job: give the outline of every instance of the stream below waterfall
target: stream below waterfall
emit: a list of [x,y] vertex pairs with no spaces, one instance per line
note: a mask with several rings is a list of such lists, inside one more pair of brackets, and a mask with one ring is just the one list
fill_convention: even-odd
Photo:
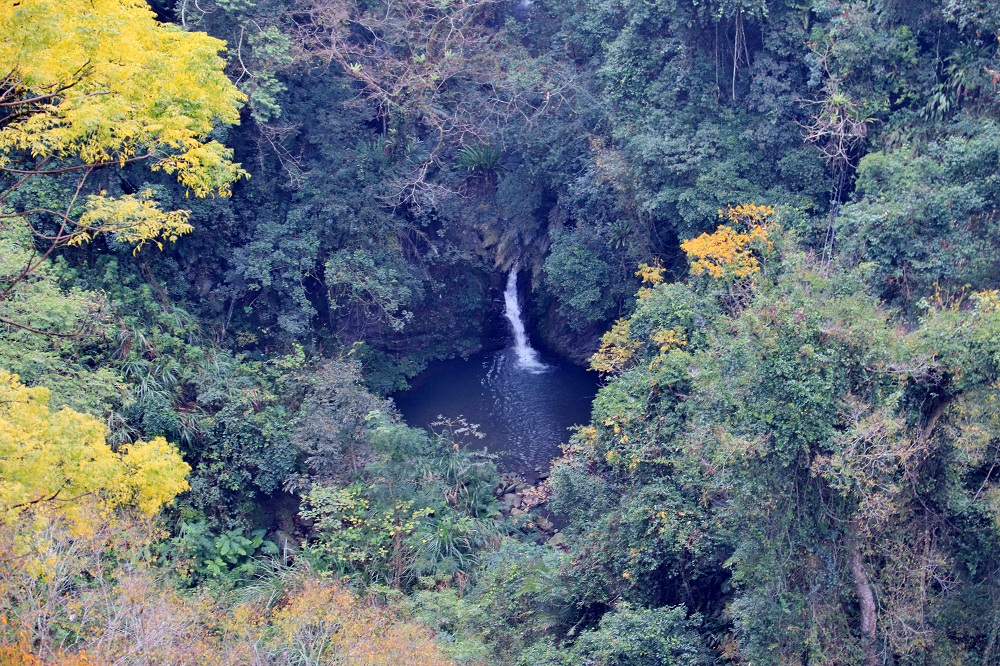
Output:
[[460,416],[477,425],[485,437],[465,442],[468,447],[481,447],[498,456],[498,466],[504,470],[519,472],[532,479],[560,454],[559,445],[568,442],[570,426],[587,424],[590,419],[591,404],[597,389],[597,374],[555,358],[551,358],[532,347],[526,333],[517,293],[517,268],[509,273],[505,294],[505,314],[511,326],[513,345],[503,350],[434,363],[411,381],[411,389],[395,396],[396,403],[407,422],[412,426],[429,427],[441,417],[452,420]]

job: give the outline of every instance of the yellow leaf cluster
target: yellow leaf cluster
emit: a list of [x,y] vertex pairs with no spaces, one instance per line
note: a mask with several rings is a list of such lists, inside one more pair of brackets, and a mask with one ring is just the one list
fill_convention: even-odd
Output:
[[678,329],[663,329],[657,328],[652,331],[650,338],[659,348],[661,352],[664,352],[685,347],[687,343],[684,333]]
[[977,292],[973,297],[976,307],[980,312],[987,313],[994,313],[1000,311],[1000,290],[987,290],[985,291]]
[[[180,235],[192,232],[193,228],[188,221],[189,211],[163,211],[152,197],[152,190],[146,190],[135,195],[126,195],[116,198],[101,196],[88,196],[85,210],[78,221],[84,230],[69,242],[75,246],[91,240],[97,233],[112,233],[122,242],[136,244],[135,251],[139,250],[144,243],[152,239],[163,238],[174,243]],[[154,241],[161,250],[163,244],[159,241]]]
[[[657,260],[652,266],[641,262],[634,276],[641,277],[643,285],[650,285],[653,287],[663,283],[665,270]],[[638,300],[645,300],[653,295],[652,289],[644,286],[638,290],[637,294]]]
[[[754,204],[746,204],[719,211],[720,218],[729,220],[734,226],[721,225],[711,234],[705,233],[681,244],[691,263],[691,274],[696,275],[707,274],[716,279],[745,278],[760,270],[760,262],[753,252],[768,253],[773,247],[773,242],[768,237],[766,222],[775,212],[770,206],[758,206]],[[746,228],[740,232],[737,227]]]
[[49,409],[49,391],[44,388],[29,388],[20,383],[17,376],[0,369],[0,516],[9,522],[28,507],[73,515],[84,501],[95,501],[107,507],[131,505],[150,515],[189,487],[185,478],[190,469],[176,449],[162,438],[132,444],[117,452],[112,451],[105,441],[105,426],[94,417],[66,408],[54,413]]
[[641,341],[631,338],[629,321],[623,318],[618,320],[607,333],[602,336],[601,344],[599,349],[590,360],[590,369],[603,374],[609,374],[623,370],[628,364],[642,345]]
[[658,347],[658,354],[649,363],[648,369],[653,370],[660,366],[667,360],[669,353],[675,350],[681,350],[687,346],[687,339],[682,329],[668,329],[656,328],[651,333],[649,337],[650,341]]
[[751,203],[727,207],[727,208],[718,210],[719,218],[728,220],[734,226],[745,228],[751,228],[763,226],[773,217],[776,211],[773,207],[766,205],[759,205]]
[[658,261],[651,265],[644,263],[640,263],[634,276],[641,277],[644,284],[649,284],[654,286],[664,282],[664,274],[665,270]]
[[[30,652],[31,648],[28,639],[24,638],[16,645],[0,645],[0,666],[43,666],[44,662]],[[67,654],[60,650],[54,656],[60,666],[97,666],[95,662],[91,661],[85,652],[80,654]]]
[[[0,130],[0,165],[6,165],[11,150],[26,151],[36,157],[75,157],[87,163],[122,162],[144,151],[160,155],[176,152],[192,155],[183,171],[202,169],[206,162],[200,156],[209,144],[204,140],[216,121],[232,124],[239,122],[238,107],[245,98],[223,74],[224,62],[218,55],[225,43],[202,33],[186,32],[175,26],[160,24],[144,0],[25,0],[0,3],[0,69],[8,74],[2,88],[6,103],[16,102],[17,116]],[[208,194],[203,188],[195,194]]]

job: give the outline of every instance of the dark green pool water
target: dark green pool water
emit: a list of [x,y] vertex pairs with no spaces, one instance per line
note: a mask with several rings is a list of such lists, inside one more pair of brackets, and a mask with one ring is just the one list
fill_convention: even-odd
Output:
[[462,416],[472,423],[477,423],[485,438],[468,443],[469,447],[483,447],[500,457],[498,464],[502,469],[520,472],[532,477],[536,469],[547,469],[550,461],[560,454],[559,445],[568,441],[571,426],[588,424],[590,417],[591,404],[597,389],[597,374],[574,365],[540,354],[539,359],[546,368],[541,371],[528,369],[519,365],[517,350],[511,349],[433,364],[411,382],[412,389],[394,397],[407,423],[413,426],[426,427],[441,417],[452,418]]

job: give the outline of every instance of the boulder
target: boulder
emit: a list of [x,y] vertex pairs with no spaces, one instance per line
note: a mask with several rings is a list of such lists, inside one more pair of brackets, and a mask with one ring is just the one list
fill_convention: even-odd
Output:
[[502,497],[501,502],[506,505],[512,508],[516,508],[521,506],[521,498],[517,494],[511,493],[507,493]]

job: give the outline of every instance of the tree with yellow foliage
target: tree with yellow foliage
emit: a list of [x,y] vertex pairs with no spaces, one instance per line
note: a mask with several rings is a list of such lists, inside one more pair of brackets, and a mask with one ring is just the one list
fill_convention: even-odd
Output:
[[56,634],[85,634],[95,626],[104,627],[106,640],[122,635],[156,661],[152,649],[166,640],[150,632],[177,634],[183,627],[176,609],[164,614],[157,598],[168,592],[154,587],[149,576],[140,571],[141,593],[130,602],[122,595],[134,570],[116,570],[124,559],[139,563],[158,533],[153,522],[154,513],[189,487],[186,478],[190,468],[174,447],[161,438],[124,446],[115,453],[105,442],[106,426],[94,417],[68,408],[52,412],[47,388],[27,388],[13,374],[0,369],[0,663],[74,664],[111,663],[104,658],[91,663],[86,654],[65,652]]
[[52,509],[61,514],[75,515],[83,504],[97,503],[108,507],[131,505],[150,515],[188,488],[186,477],[190,469],[176,449],[161,437],[148,442],[137,442],[124,447],[116,453],[105,443],[105,426],[94,417],[65,408],[53,414],[48,405],[49,390],[42,388],[28,388],[20,383],[17,376],[0,369],[0,521],[11,521],[27,508]]
[[[248,174],[232,161],[232,151],[207,136],[217,122],[236,125],[243,96],[223,73],[224,62],[218,55],[225,43],[201,33],[190,33],[158,22],[144,0],[22,0],[0,3],[0,163],[0,174],[6,177],[0,193],[0,225],[29,224],[39,245],[47,249],[16,274],[0,276],[0,301],[10,296],[14,286],[59,247],[83,243],[104,232],[139,247],[148,242],[172,241],[191,230],[187,210],[162,211],[149,190],[117,196],[88,188],[88,179],[98,169],[148,162],[151,169],[171,174],[194,196],[229,195],[231,183]],[[14,195],[33,179],[76,176],[74,193],[56,209],[28,207],[12,212]]]
[[753,204],[744,204],[719,210],[719,217],[728,220],[729,224],[720,225],[711,235],[706,233],[680,244],[691,262],[691,274],[696,275],[708,274],[712,278],[730,280],[745,278],[760,270],[760,263],[756,255],[766,255],[773,247],[773,242],[768,239],[767,224],[775,212],[772,207]]

